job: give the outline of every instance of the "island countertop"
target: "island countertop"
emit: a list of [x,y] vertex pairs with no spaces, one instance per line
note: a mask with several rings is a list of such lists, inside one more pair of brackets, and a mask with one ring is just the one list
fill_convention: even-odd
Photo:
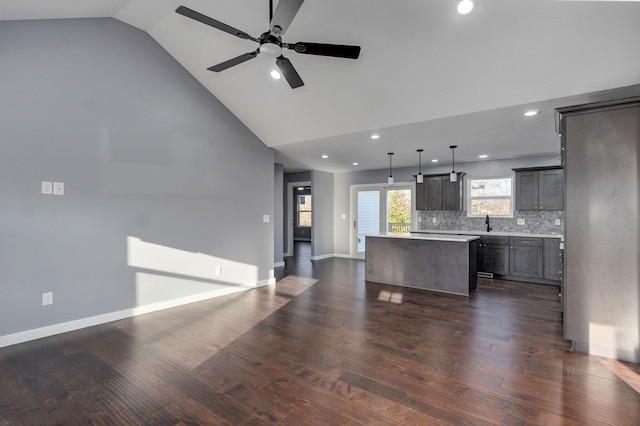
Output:
[[441,233],[384,233],[382,234],[367,234],[366,237],[394,238],[418,240],[438,241],[461,242],[467,242],[480,239],[480,236],[468,235],[461,235]]

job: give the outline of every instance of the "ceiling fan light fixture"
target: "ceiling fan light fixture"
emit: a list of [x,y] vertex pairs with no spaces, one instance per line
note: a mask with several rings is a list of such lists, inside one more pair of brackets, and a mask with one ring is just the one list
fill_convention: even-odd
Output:
[[461,15],[466,15],[470,13],[475,9],[476,5],[476,0],[462,0],[458,3],[457,8],[457,12]]
[[270,57],[278,57],[282,54],[282,50],[281,46],[275,43],[268,42],[264,42],[266,43],[261,44],[259,48],[261,54],[263,54]]
[[270,74],[272,78],[277,80],[281,78],[281,76],[280,72],[276,70],[272,70]]

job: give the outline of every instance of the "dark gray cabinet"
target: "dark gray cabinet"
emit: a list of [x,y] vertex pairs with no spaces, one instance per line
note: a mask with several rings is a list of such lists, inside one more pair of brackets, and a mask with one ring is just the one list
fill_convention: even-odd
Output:
[[463,179],[464,173],[457,173],[458,177],[457,182],[450,182],[450,174],[428,175],[424,175],[424,183],[416,183],[416,210],[462,210],[463,184]]
[[543,242],[544,264],[544,279],[556,281],[561,281],[562,261],[562,252],[560,249],[560,240],[553,238],[545,238]]
[[498,275],[509,275],[509,237],[503,236],[482,236],[479,242],[478,253],[478,271]]
[[559,211],[564,209],[564,193],[563,186],[564,172],[561,166],[555,166],[553,167],[543,167],[520,169],[513,169],[516,173],[516,210],[522,211],[531,210],[554,211]]
[[543,279],[543,249],[542,238],[534,238],[510,237],[509,270],[509,275],[516,277],[523,277]]

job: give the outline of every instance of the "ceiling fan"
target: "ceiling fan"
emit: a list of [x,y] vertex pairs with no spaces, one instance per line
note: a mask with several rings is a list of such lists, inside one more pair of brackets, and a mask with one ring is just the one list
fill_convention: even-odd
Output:
[[246,33],[186,7],[181,6],[176,9],[177,13],[240,38],[250,40],[259,43],[259,47],[254,51],[246,53],[208,68],[209,71],[220,72],[239,64],[255,58],[260,53],[276,58],[276,65],[287,81],[292,89],[302,87],[304,83],[290,61],[282,55],[282,49],[287,48],[301,54],[306,54],[353,59],[358,59],[361,50],[360,46],[341,45],[320,43],[300,42],[292,44],[282,42],[281,36],[285,33],[296,15],[304,0],[279,0],[275,12],[273,12],[273,0],[269,0],[270,14],[270,29],[262,34],[257,38],[253,37]]

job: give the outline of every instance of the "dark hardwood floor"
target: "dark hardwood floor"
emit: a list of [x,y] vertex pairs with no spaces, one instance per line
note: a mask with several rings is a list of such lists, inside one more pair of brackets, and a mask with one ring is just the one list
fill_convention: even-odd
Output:
[[241,425],[281,424],[292,425],[429,425],[520,425],[533,424],[640,425],[639,366],[573,352],[562,338],[562,323],[557,288],[481,279],[478,292],[468,298],[364,282],[364,264],[360,261],[336,258],[311,262],[303,250],[278,271],[278,284],[0,349],[0,425],[196,425],[222,424]]

